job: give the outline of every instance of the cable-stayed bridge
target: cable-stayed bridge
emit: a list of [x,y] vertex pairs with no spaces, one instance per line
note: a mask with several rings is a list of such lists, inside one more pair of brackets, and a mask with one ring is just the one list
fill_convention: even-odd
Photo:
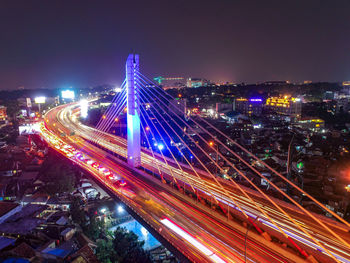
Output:
[[[138,55],[131,54],[126,61],[126,77],[118,92],[94,129],[79,122],[79,104],[75,103],[60,106],[46,113],[42,134],[53,146],[94,175],[96,179],[121,200],[149,226],[190,261],[205,262],[350,262],[350,224],[338,215],[326,207],[296,185],[221,131],[208,120],[199,116],[191,116],[184,111],[183,101],[176,100],[140,72]],[[307,197],[322,209],[333,216],[334,220],[315,214],[305,209],[261,171],[267,171]],[[288,202],[271,197],[252,178],[263,179]],[[126,120],[127,136],[109,133],[111,129]],[[224,174],[228,171],[222,167],[222,163],[237,175],[236,179],[228,175],[223,179],[218,174]],[[122,188],[111,176],[116,175],[126,181],[127,186]],[[73,153],[65,151],[63,147],[74,149]],[[108,174],[103,169],[107,169],[112,172]]]

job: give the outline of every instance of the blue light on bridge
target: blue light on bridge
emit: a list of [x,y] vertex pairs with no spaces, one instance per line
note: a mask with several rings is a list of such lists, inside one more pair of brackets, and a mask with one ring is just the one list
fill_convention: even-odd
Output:
[[158,148],[159,150],[163,150],[164,149],[164,145],[162,144],[158,144]]

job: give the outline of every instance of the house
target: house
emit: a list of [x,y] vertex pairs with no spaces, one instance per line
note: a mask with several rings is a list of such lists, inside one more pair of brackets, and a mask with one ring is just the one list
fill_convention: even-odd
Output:
[[29,245],[25,242],[23,242],[16,246],[12,249],[8,251],[6,251],[6,254],[10,256],[24,258],[29,260],[33,259],[36,255],[36,253],[34,249]]
[[0,202],[0,224],[2,223],[11,216],[15,214],[20,211],[21,211],[22,207],[20,204],[11,202]]
[[45,219],[38,217],[48,207],[43,205],[38,205],[30,204],[23,207],[17,212],[12,212],[11,210],[11,215],[6,218],[0,225],[0,233],[4,233],[4,234],[17,236],[22,235],[26,235],[30,234],[41,224],[45,223]]
[[0,251],[1,251],[6,248],[15,244],[16,240],[15,238],[11,238],[3,236],[0,236]]
[[78,246],[72,239],[68,241],[63,243],[60,245],[54,248],[48,247],[41,251],[43,257],[49,260],[51,260],[62,261],[66,259],[72,254],[78,250]]
[[67,227],[69,228],[64,229],[60,234],[60,235],[63,239],[64,240],[66,241],[71,239],[73,236],[75,232],[75,229],[73,228]]
[[94,251],[87,245],[85,245],[72,255],[72,258],[76,258],[71,262],[78,263],[98,263],[99,261],[94,253]]

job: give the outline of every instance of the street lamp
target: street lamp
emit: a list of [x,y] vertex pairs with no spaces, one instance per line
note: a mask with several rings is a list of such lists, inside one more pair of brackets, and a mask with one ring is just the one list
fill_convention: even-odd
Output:
[[122,205],[119,205],[117,208],[118,213],[123,213],[124,211],[124,209]]
[[165,149],[164,148],[164,147],[161,143],[159,146],[158,144],[158,149],[161,150]]
[[215,165],[215,175],[217,175],[218,161],[218,144],[216,144],[212,141],[209,141],[209,144],[211,147],[216,146],[215,149],[216,154]]

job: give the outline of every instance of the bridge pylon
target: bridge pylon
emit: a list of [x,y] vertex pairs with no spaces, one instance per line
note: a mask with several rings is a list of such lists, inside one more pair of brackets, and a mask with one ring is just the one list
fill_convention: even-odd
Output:
[[128,164],[134,167],[139,167],[141,164],[141,154],[140,131],[140,104],[139,91],[136,83],[138,83],[138,76],[137,72],[139,71],[139,55],[135,54],[129,54],[126,63],[126,74],[127,96],[127,160]]

